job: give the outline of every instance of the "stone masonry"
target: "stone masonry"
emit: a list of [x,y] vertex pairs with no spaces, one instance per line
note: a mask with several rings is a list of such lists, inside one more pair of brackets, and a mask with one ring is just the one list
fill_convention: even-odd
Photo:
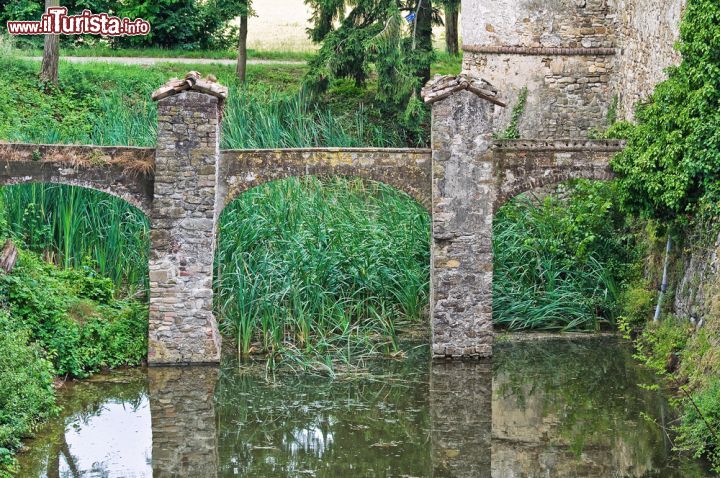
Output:
[[493,273],[492,230],[495,211],[507,200],[526,191],[569,180],[583,178],[605,180],[613,177],[609,162],[612,156],[623,148],[619,141],[557,140],[494,140],[496,109],[502,107],[495,90],[488,84],[462,75],[456,78],[436,77],[423,91],[425,101],[432,104],[433,197],[431,289],[432,350],[434,358],[488,357],[492,355],[493,332],[492,323],[492,291]]
[[492,156],[493,104],[468,91],[461,91],[445,99],[434,103],[432,125],[433,170],[433,202],[431,268],[431,294],[432,348],[434,357],[454,357],[491,356],[493,339],[492,324],[492,235],[493,205],[497,196]]
[[[527,101],[519,125],[521,137],[541,139],[585,138],[593,132],[606,129],[612,113],[617,118],[632,118],[635,104],[648,96],[665,75],[664,69],[680,60],[674,45],[679,36],[679,24],[685,0],[462,0],[463,48],[464,52],[463,71],[488,81],[501,91],[510,106],[517,105],[520,91],[528,89]],[[512,108],[498,111],[497,130],[502,130],[510,122]]]
[[156,364],[175,364],[219,361],[220,341],[213,309],[213,292],[212,285],[216,219],[216,189],[219,152],[219,98],[195,91],[184,91],[160,100],[158,104],[158,140],[156,154],[155,185],[152,214],[150,273],[150,313],[149,362]]

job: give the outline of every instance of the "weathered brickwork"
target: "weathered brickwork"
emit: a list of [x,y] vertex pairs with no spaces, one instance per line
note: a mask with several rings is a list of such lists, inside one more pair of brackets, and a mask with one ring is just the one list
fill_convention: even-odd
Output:
[[612,97],[610,82],[613,69],[613,57],[605,55],[561,55],[549,56],[526,54],[465,53],[463,70],[483,78],[499,88],[509,108],[498,110],[497,124],[499,131],[508,125],[515,105],[517,105],[521,89],[527,88],[527,100],[519,124],[520,135],[524,138],[584,138],[593,129],[605,124]]
[[26,183],[57,183],[99,190],[119,197],[149,214],[152,201],[154,176],[154,149],[146,148],[49,145],[13,144],[0,144],[0,185],[8,185]]
[[[519,91],[526,87],[528,91],[527,105],[519,125],[522,138],[580,138],[607,127],[609,115],[617,98],[617,113],[620,118],[631,118],[636,103],[649,95],[656,84],[665,78],[664,69],[680,60],[674,45],[679,36],[679,23],[686,0],[463,0],[464,71],[485,79],[499,89],[510,106],[517,103]],[[498,126],[500,130],[510,122],[512,110],[499,111]]]
[[433,156],[433,212],[432,225],[433,245],[431,253],[431,304],[433,351],[435,357],[447,357],[490,356],[492,352],[493,333],[492,328],[492,228],[493,208],[497,193],[495,183],[492,152],[493,105],[466,90],[433,104],[432,142]]
[[152,367],[148,371],[152,429],[152,458],[153,478],[201,477],[206,478],[216,477],[219,463],[217,452],[218,444],[214,403],[215,390],[219,375],[219,369],[215,367],[199,367]]
[[615,30],[612,28],[613,12],[606,0],[464,0],[462,7],[462,34],[464,45],[501,46],[556,47],[584,48],[597,47],[615,47]]
[[429,209],[431,202],[431,151],[426,149],[334,148],[314,148],[310,149],[248,150],[226,150],[221,153],[219,192],[223,204],[227,204],[244,191],[268,182],[285,178],[311,175],[322,177],[340,176],[355,177],[382,182],[404,192]]
[[484,79],[497,87],[511,108],[498,111],[497,125],[499,130],[509,124],[513,106],[517,104],[520,91],[527,87],[527,102],[519,124],[521,138],[573,138],[586,137],[588,132],[606,123],[607,113],[612,100],[610,85],[614,67],[613,56],[617,42],[614,25],[614,11],[606,0],[464,0],[463,5],[464,71]]
[[[622,142],[601,140],[493,140],[495,105],[468,91],[461,91],[433,104],[432,144],[433,156],[433,243],[431,254],[431,312],[433,357],[440,358],[486,357],[492,355],[493,332],[492,325],[492,287],[493,275],[492,228],[495,211],[506,201],[523,192],[572,179],[582,178],[604,180],[612,178],[609,161],[623,146]],[[425,90],[432,91],[432,84]]]
[[498,192],[494,208],[496,210],[509,199],[525,192],[575,179],[584,179],[607,180],[612,179],[613,173],[609,165],[611,158],[624,148],[621,141],[601,140],[591,141],[506,140],[494,142],[494,158],[497,177]]
[[215,211],[217,172],[219,153],[219,103],[217,97],[193,91],[185,91],[158,101],[158,137],[156,155],[155,185],[152,216],[150,271],[150,309],[149,362],[155,364],[219,362],[220,341],[212,309],[213,295],[212,282],[216,219]]
[[616,27],[622,40],[622,46],[616,59],[618,73],[615,79],[614,91],[619,96],[618,113],[619,118],[633,119],[635,105],[649,96],[657,83],[666,78],[666,67],[680,63],[680,54],[674,47],[679,38],[679,27],[686,0],[615,0]]

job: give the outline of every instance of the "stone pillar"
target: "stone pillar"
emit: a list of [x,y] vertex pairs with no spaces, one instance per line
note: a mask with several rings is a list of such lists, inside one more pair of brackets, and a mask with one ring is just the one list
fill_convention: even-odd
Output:
[[219,361],[220,341],[213,309],[213,267],[216,219],[216,186],[219,155],[220,99],[214,95],[189,89],[160,99],[158,103],[158,131],[154,194],[152,211],[151,254],[149,266],[150,282],[149,363],[153,365],[164,364],[215,363]]
[[218,454],[218,439],[214,403],[214,396],[220,370],[215,367],[153,367],[148,370],[149,380],[149,398],[151,411],[152,433],[152,461],[153,477],[158,478],[187,477],[216,477],[219,465]]
[[492,241],[493,207],[497,193],[491,145],[492,140],[494,103],[468,90],[458,90],[435,102],[432,110],[433,208],[431,267],[431,315],[433,357],[438,358],[487,357],[492,356],[492,291],[493,269]]
[[492,365],[488,360],[463,363],[439,363],[432,366],[430,381],[430,405],[433,478],[491,478],[492,436]]

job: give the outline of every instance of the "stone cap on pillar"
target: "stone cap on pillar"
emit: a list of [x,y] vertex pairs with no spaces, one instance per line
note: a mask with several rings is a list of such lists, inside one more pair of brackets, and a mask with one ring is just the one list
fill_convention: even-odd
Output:
[[459,91],[467,90],[485,100],[502,107],[508,106],[498,98],[498,91],[489,83],[483,79],[477,78],[465,73],[462,73],[456,76],[450,75],[441,76],[437,75],[427,83],[421,91],[421,94],[426,104],[431,104],[442,100],[449,97]]
[[202,80],[200,73],[196,71],[189,71],[182,80],[175,78],[171,79],[164,85],[151,94],[152,100],[157,101],[185,91],[194,91],[217,97],[221,105],[228,96],[228,88],[219,84],[214,76],[211,75]]

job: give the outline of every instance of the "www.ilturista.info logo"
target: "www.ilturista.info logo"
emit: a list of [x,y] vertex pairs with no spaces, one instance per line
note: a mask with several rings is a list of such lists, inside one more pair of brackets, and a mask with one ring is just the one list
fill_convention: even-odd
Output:
[[13,35],[30,35],[63,34],[69,35],[86,34],[109,36],[126,36],[147,35],[150,31],[150,23],[140,18],[133,20],[110,15],[106,13],[94,14],[89,10],[84,10],[80,15],[68,15],[67,7],[50,7],[42,16],[40,21],[7,21],[8,32]]

